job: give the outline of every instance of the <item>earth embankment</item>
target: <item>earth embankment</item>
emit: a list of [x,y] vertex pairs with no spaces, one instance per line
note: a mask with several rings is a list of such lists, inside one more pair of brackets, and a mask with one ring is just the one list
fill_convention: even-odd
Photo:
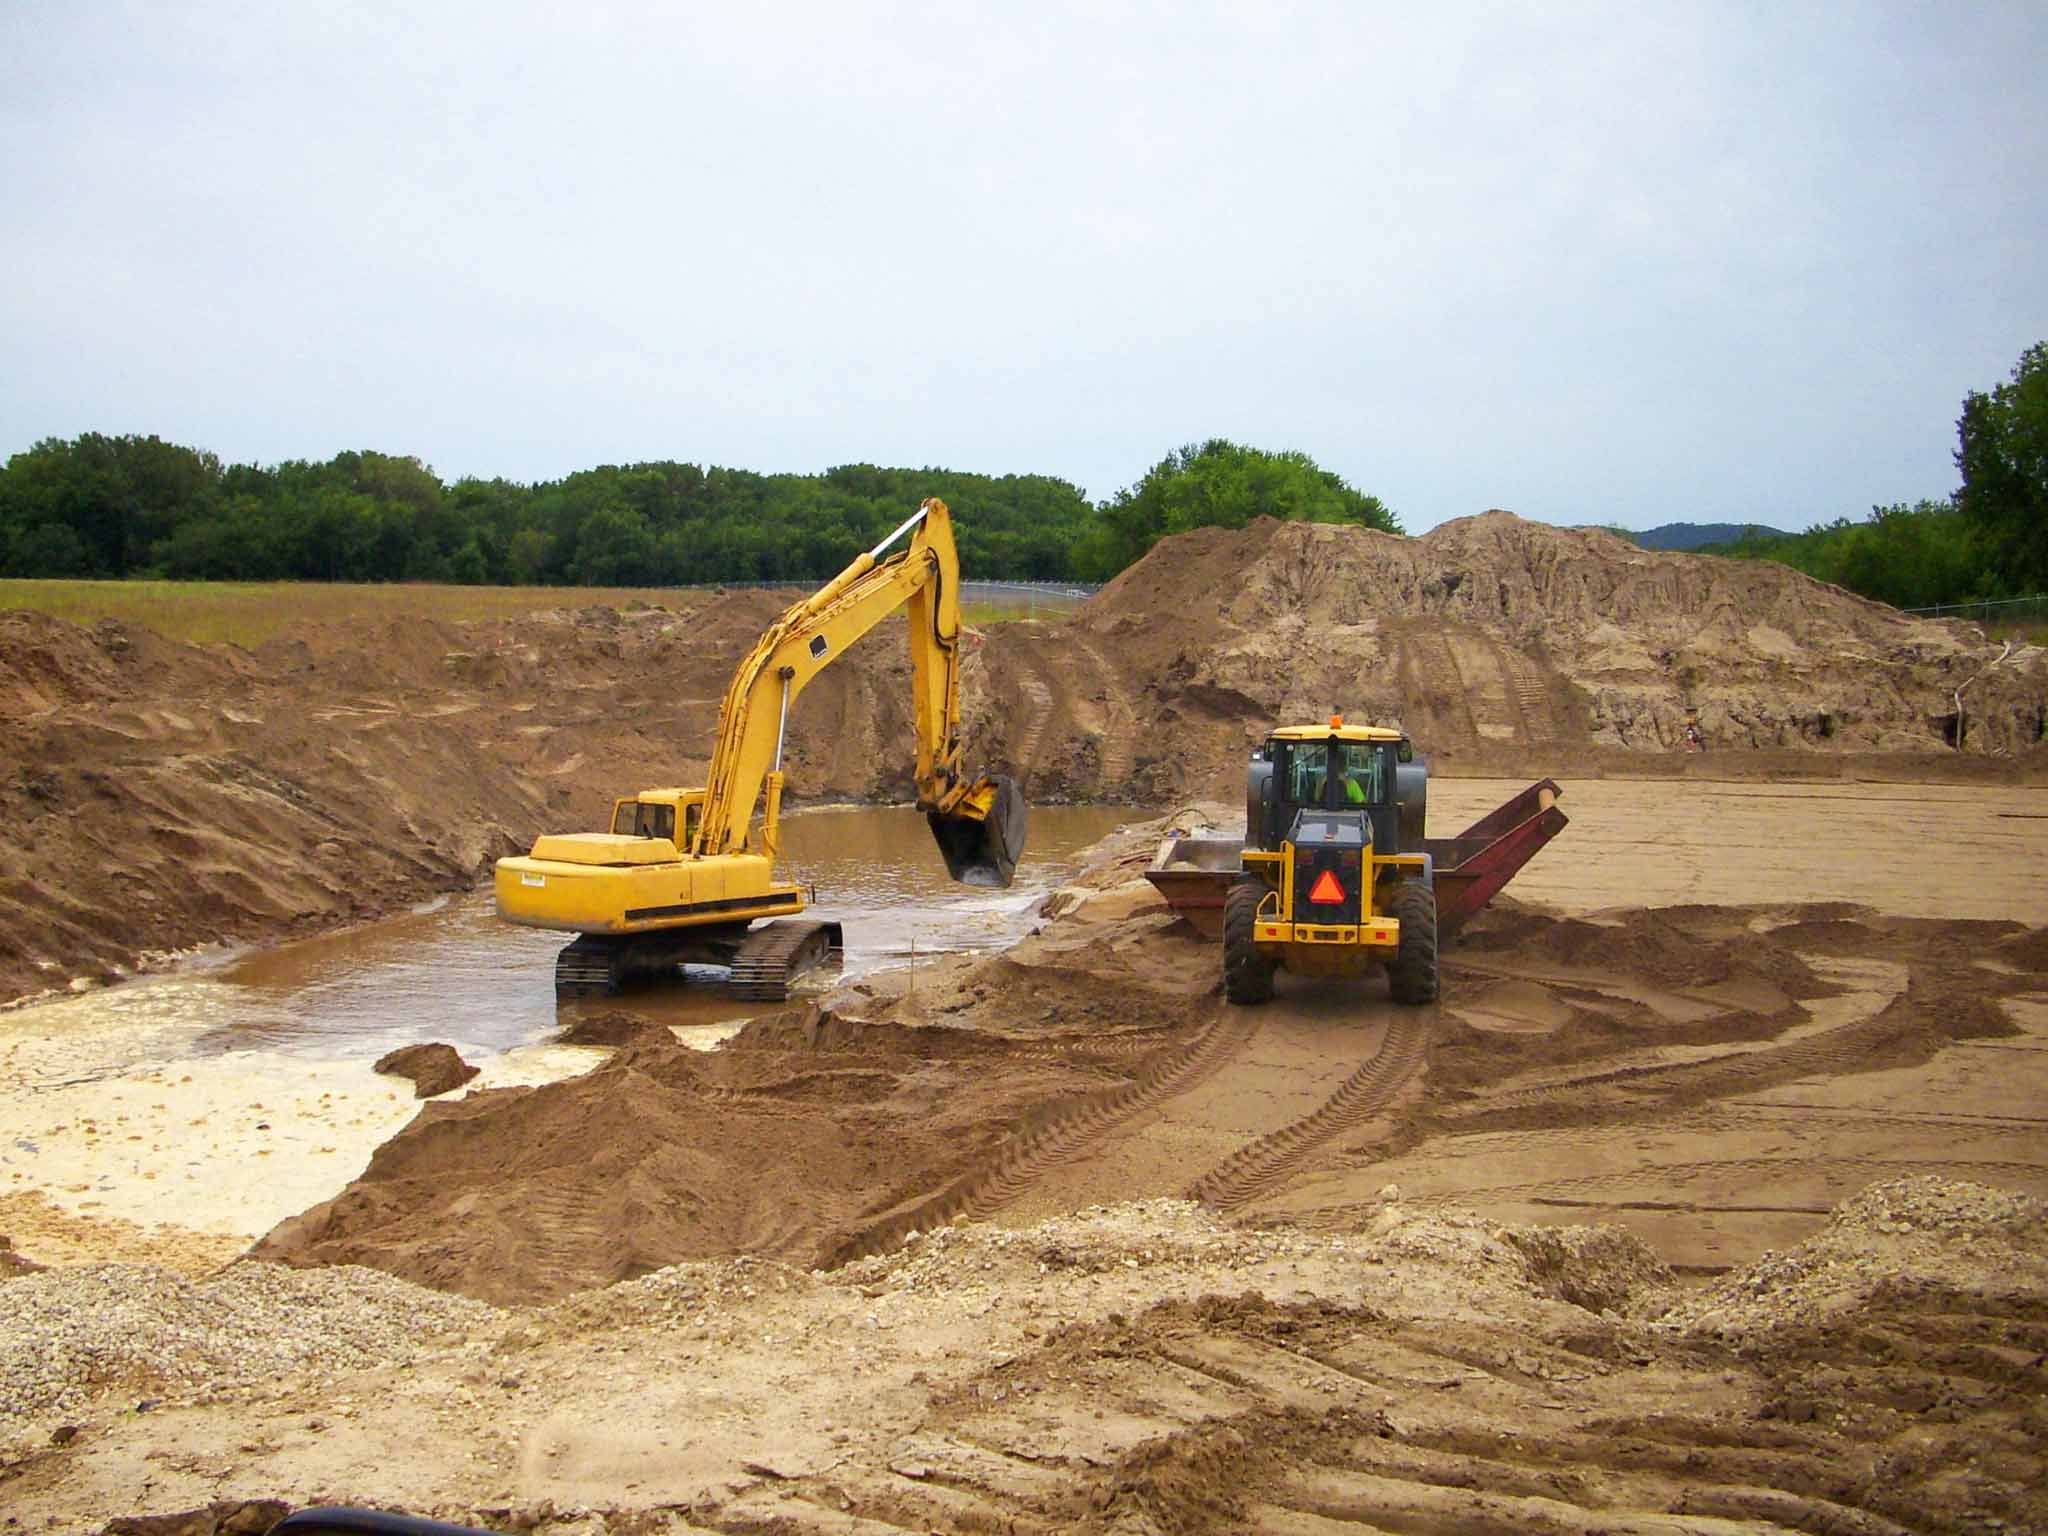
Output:
[[[1057,640],[1022,627],[992,637],[989,686],[1011,700],[1009,748],[1063,788],[1169,794],[1225,794],[1250,740],[1271,721],[1317,719],[1331,712],[1403,725],[1439,767],[1464,772],[1692,771],[1721,776],[1827,774],[1889,758],[1890,772],[1941,771],[1953,759],[2037,754],[2048,720],[2048,667],[2038,646],[2005,651],[1970,626],[1913,618],[1775,564],[1643,550],[1605,531],[1562,529],[1491,511],[1408,539],[1364,529],[1258,520],[1243,530],[1205,529],[1164,541],[1095,597]],[[1049,703],[1058,677],[1078,696],[1062,711]],[[1697,723],[1703,755],[1688,752],[1687,722]],[[1956,753],[1957,692],[1963,693],[1962,753]],[[1132,720],[1149,728],[1125,738],[1115,729]]]

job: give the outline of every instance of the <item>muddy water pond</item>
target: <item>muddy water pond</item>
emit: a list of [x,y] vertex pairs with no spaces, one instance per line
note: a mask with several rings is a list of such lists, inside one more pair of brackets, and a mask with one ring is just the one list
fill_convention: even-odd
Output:
[[[617,999],[593,998],[557,1003],[551,984],[555,955],[570,936],[516,927],[497,920],[489,892],[476,892],[374,924],[249,955],[213,969],[205,976],[216,1022],[194,1044],[199,1051],[261,1049],[319,1056],[350,1055],[427,1038],[446,1040],[468,1054],[498,1052],[543,1039],[561,1024],[618,1006]],[[1075,868],[1083,850],[1135,814],[1115,807],[1043,807],[1032,810],[1029,846],[1012,888],[994,892],[950,883],[922,815],[906,807],[812,809],[784,822],[785,859],[793,878],[817,891],[811,915],[841,921],[847,941],[843,976],[850,978],[923,955],[1000,948],[1028,929],[1037,903]],[[704,1031],[704,1044],[730,1031],[733,1021],[763,1008],[731,999],[721,969],[691,967],[685,982],[633,991],[630,1006],[686,1032]]]

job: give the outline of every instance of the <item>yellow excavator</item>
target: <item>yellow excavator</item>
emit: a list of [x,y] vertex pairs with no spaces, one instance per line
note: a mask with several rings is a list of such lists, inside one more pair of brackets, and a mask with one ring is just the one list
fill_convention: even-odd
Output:
[[[556,984],[559,993],[610,992],[635,979],[672,975],[684,963],[730,966],[736,996],[780,1001],[796,976],[837,956],[844,943],[839,923],[795,919],[806,907],[802,888],[778,875],[783,751],[790,705],[810,680],[883,619],[906,607],[912,655],[916,793],[952,879],[975,886],[1008,886],[1024,848],[1028,811],[1017,784],[1005,777],[963,775],[958,725],[961,618],[957,556],[948,507],[933,497],[887,538],[770,626],[738,668],[725,696],[705,787],[649,789],[615,801],[609,831],[540,836],[529,855],[498,860],[494,884],[498,914],[514,923],[580,934],[557,957]],[[886,554],[908,534],[906,548]]]

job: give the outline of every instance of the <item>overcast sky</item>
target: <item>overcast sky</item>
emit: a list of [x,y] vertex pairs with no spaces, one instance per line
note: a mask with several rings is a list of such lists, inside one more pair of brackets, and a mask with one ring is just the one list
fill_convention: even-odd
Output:
[[1953,490],[1954,421],[1964,392],[1997,384],[2048,324],[2048,5],[1089,5],[275,4],[10,0],[0,24],[0,454],[85,431],[148,433],[261,463],[365,447],[417,455],[442,474],[537,479],[604,462],[659,458],[795,471],[854,461],[1059,474],[1103,498],[1181,443],[1215,435],[1307,453],[1395,508],[1411,531],[1496,505],[1560,523],[1755,520],[1790,527]]

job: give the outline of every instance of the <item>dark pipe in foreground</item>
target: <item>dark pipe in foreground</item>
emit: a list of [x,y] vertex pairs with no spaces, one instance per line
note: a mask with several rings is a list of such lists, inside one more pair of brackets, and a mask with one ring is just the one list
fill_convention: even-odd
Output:
[[477,1528],[376,1511],[338,1507],[314,1507],[291,1514],[271,1528],[270,1536],[279,1536],[283,1533],[297,1533],[301,1536],[392,1536],[494,1536]]

